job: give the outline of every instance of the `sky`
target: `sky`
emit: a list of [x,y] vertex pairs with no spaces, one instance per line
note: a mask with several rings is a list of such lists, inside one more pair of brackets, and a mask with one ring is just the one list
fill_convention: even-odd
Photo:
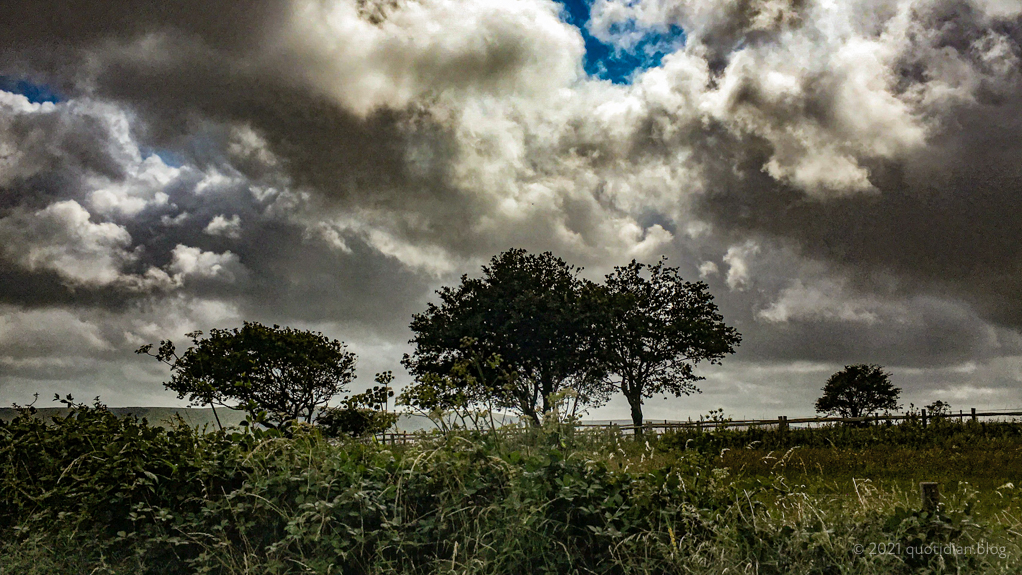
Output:
[[[27,403],[39,392],[44,407],[55,392],[116,406],[181,404],[163,385],[168,368],[132,352],[141,345],[171,338],[183,346],[186,332],[240,326],[244,320],[315,330],[345,342],[359,357],[354,392],[372,385],[374,372],[393,370],[403,385],[410,317],[503,249],[551,251],[595,280],[633,259],[652,263],[664,255],[687,279],[706,281],[726,321],[743,333],[742,346],[719,366],[699,366],[701,395],[647,400],[647,419],[686,419],[718,408],[735,417],[810,416],[825,379],[848,363],[885,365],[907,406],[943,400],[957,410],[1022,407],[1022,3],[1018,0],[547,0],[183,0],[146,9],[124,0],[22,1],[10,6],[0,24],[0,377],[0,404]],[[627,404],[620,397],[588,413],[595,419],[627,419]]]

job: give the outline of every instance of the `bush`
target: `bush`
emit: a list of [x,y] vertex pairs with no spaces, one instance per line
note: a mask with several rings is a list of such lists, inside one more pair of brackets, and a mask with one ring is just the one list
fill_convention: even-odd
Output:
[[713,469],[709,457],[697,451],[657,455],[658,447],[608,436],[590,437],[559,423],[548,428],[422,435],[416,445],[393,447],[347,439],[327,441],[316,427],[296,426],[291,437],[270,434],[221,432],[204,435],[179,424],[166,430],[132,418],[116,418],[101,406],[72,405],[69,415],[42,423],[27,410],[0,430],[0,571],[35,573],[305,573],[338,574],[403,573],[709,573],[754,571],[761,573],[938,573],[956,566],[969,572],[994,571],[997,563],[929,556],[911,565],[895,558],[855,555],[852,544],[871,541],[998,541],[959,507],[932,516],[874,505],[861,497],[854,513],[826,511],[807,495],[767,484],[739,486],[725,469]]
[[363,393],[345,399],[340,407],[329,407],[321,410],[316,420],[317,425],[328,437],[339,437],[343,435],[355,438],[361,438],[385,432],[395,424],[399,415],[379,410],[394,395],[388,385],[393,378],[389,371],[376,376],[376,381],[381,384]]

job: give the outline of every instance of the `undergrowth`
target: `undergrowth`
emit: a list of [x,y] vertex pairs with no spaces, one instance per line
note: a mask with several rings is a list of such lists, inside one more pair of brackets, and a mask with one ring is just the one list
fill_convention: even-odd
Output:
[[[369,441],[325,439],[317,429],[298,427],[291,438],[230,430],[203,434],[185,426],[153,427],[134,418],[117,418],[100,406],[74,405],[67,416],[43,423],[26,412],[0,429],[0,574],[85,573],[219,573],[421,574],[460,573],[762,573],[1012,573],[1019,569],[1018,520],[983,523],[974,518],[967,489],[934,512],[920,512],[910,497],[865,483],[854,502],[813,492],[775,472],[746,475],[721,464],[720,454],[709,449],[677,448],[667,440],[626,438],[609,431],[587,432],[555,422],[541,428],[427,434],[410,446],[388,446]],[[877,553],[876,544],[897,545],[900,553]],[[996,550],[992,553],[956,553],[971,547]]]

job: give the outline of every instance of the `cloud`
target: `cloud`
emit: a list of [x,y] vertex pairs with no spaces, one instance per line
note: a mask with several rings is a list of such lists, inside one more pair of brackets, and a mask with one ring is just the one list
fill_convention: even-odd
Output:
[[91,191],[88,197],[88,204],[96,213],[119,218],[132,218],[147,209],[159,209],[168,203],[169,195],[163,190],[174,183],[181,173],[180,169],[167,166],[158,155],[153,154],[144,159],[138,157],[128,164],[124,180],[110,181],[104,178],[95,178],[88,182]]
[[0,242],[3,246],[3,256],[29,271],[53,271],[71,285],[102,286],[122,281],[122,269],[137,257],[130,249],[132,238],[125,228],[112,223],[93,223],[89,212],[73,200],[54,203],[40,211],[12,215],[0,220]]
[[705,279],[711,276],[716,275],[720,272],[715,262],[708,261],[704,261],[698,266],[699,276],[701,279]]
[[760,251],[760,246],[751,240],[739,246],[730,246],[722,259],[729,267],[726,276],[726,281],[728,286],[732,291],[737,290],[743,290],[747,288],[751,279],[749,265],[749,259]]
[[0,317],[0,354],[8,356],[24,356],[45,357],[53,355],[65,357],[69,355],[83,356],[95,352],[103,352],[113,350],[113,345],[105,336],[100,326],[82,319],[69,310],[38,310],[24,311],[5,305]]
[[235,213],[230,219],[226,219],[222,214],[217,214],[209,223],[204,230],[204,233],[215,236],[222,236],[231,239],[238,239],[241,235],[241,221],[239,216]]
[[[58,104],[33,104],[22,96],[0,91],[0,263],[1,301],[19,310],[62,310],[143,338],[243,318],[354,330],[376,349],[398,349],[408,337],[406,324],[436,290],[507,247],[553,251],[595,276],[634,257],[651,261],[664,252],[688,274],[704,278],[744,334],[741,361],[825,364],[872,357],[928,368],[1016,354],[1011,334],[1022,324],[1019,193],[1022,30],[1018,6],[1001,0],[850,0],[838,3],[809,0],[598,0],[586,32],[622,51],[663,50],[622,85],[585,76],[582,33],[564,22],[560,5],[546,0],[441,0],[374,2],[283,0],[170,4],[142,12],[122,2],[81,2],[73,15],[50,1],[31,0],[12,6],[0,29],[9,47],[0,57],[0,72],[47,83],[65,97]],[[208,320],[178,310],[184,302],[224,308]],[[644,41],[683,28],[685,44]],[[124,352],[128,339],[112,339],[111,348]]]
[[236,255],[228,251],[221,254],[205,251],[198,248],[178,244],[172,251],[172,260],[168,268],[178,281],[187,281],[191,279],[220,281],[227,283],[232,283],[245,277],[247,273]]
[[756,317],[768,322],[782,323],[792,321],[803,321],[826,320],[872,324],[881,320],[877,312],[878,304],[865,298],[848,295],[844,286],[836,282],[830,281],[808,286],[804,285],[801,280],[796,279],[790,287],[784,289],[777,300],[768,307],[757,312]]
[[1022,324],[1022,308],[1010,294],[1020,288],[1016,271],[1022,258],[1015,237],[1019,175],[1018,117],[1020,26],[1018,12],[986,11],[979,3],[935,2],[886,2],[883,8],[867,15],[856,2],[829,6],[814,3],[797,30],[733,54],[711,93],[712,111],[726,129],[714,149],[725,165],[715,167],[711,157],[703,164],[717,186],[700,199],[701,213],[718,227],[742,234],[767,234],[795,247],[810,258],[829,262],[865,291],[884,288],[871,279],[889,273],[901,278],[902,293],[926,292],[965,299],[993,322],[1016,327]]

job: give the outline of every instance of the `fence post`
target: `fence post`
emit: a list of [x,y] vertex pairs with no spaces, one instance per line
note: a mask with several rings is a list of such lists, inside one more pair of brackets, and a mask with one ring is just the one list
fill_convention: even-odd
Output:
[[940,496],[938,483],[934,482],[921,482],[920,485],[922,511],[932,512],[936,510],[940,503]]
[[778,416],[778,431],[783,433],[787,431],[788,427],[787,416]]
[[976,409],[975,407],[971,408],[971,419],[973,423],[977,422],[977,418]]
[[926,409],[921,409],[921,416],[922,426],[925,427],[927,426],[927,413]]

